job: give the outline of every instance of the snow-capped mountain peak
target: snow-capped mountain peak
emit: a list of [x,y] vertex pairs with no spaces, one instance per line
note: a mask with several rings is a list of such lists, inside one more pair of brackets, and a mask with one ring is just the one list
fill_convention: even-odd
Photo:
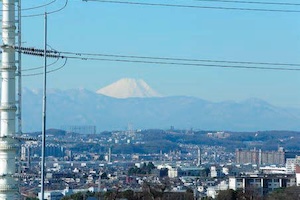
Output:
[[118,98],[125,98],[138,97],[142,98],[149,97],[156,97],[161,96],[157,92],[150,87],[144,80],[140,79],[123,78],[109,85],[98,90],[97,91],[98,94],[102,94],[108,96]]

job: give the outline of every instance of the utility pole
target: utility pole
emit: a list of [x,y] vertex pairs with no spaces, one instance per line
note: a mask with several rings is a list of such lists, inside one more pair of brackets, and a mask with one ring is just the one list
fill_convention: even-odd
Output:
[[[22,133],[22,67],[21,65],[22,55],[21,51],[19,51],[18,54],[18,68],[17,72],[18,76],[18,93],[17,91],[18,99],[17,101],[18,103],[17,117],[18,121],[18,134],[21,135]],[[21,0],[18,0],[18,38],[18,49],[20,50],[21,48],[22,43],[21,38]]]
[[44,193],[45,175],[45,148],[46,130],[46,96],[47,70],[47,54],[46,56],[47,50],[47,14],[45,11],[44,20],[45,20],[44,23],[44,72],[43,91],[43,103],[42,122],[42,145],[41,172],[41,200],[44,200]]

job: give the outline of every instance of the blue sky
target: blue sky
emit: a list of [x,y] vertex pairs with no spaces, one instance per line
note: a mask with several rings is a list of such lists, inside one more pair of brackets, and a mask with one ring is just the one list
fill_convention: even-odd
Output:
[[[66,51],[163,57],[173,57],[197,59],[229,60],[263,62],[277,62],[300,63],[300,13],[276,13],[214,10],[208,9],[194,9],[155,7],[124,5],[90,2],[83,2],[79,0],[71,0],[65,10],[48,16],[48,41],[51,46],[60,51]],[[113,62],[69,60],[67,64],[63,69],[48,76],[48,87],[66,89],[83,87],[93,91],[125,77],[143,79],[153,88],[163,95],[183,95],[194,96],[213,101],[221,101],[232,100],[239,101],[249,98],[260,98],[278,106],[300,107],[300,72],[230,69],[195,67]],[[43,48],[43,16],[35,18],[23,18],[22,29],[24,46],[32,46],[38,48]],[[197,2],[192,0],[178,1],[139,1],[142,2],[178,3],[192,5],[223,6],[233,7],[238,5],[229,4]],[[23,86],[30,88],[42,88],[42,76],[37,76],[23,78]],[[44,64],[42,59],[24,57],[24,68],[35,67]],[[46,8],[50,11],[58,8],[64,4],[64,0],[59,0],[54,5]],[[33,0],[23,1],[23,8],[39,5]],[[25,14],[43,13],[44,9],[23,12]],[[279,9],[285,9],[285,7],[267,6],[259,6],[264,8]],[[290,8],[300,10],[300,6]],[[251,7],[245,4],[239,7]],[[299,3],[291,0],[289,2]]]

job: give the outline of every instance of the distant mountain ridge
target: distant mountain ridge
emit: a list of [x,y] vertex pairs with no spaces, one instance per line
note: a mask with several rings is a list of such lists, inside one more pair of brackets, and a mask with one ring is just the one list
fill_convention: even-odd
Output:
[[149,97],[156,97],[160,96],[157,92],[152,89],[145,81],[141,79],[123,78],[105,87],[98,90],[97,89],[97,93],[116,98],[127,98],[138,97],[142,98]]
[[[131,98],[119,99],[121,98],[113,98],[84,89],[58,90],[48,90],[47,103],[47,128],[60,128],[66,125],[95,125],[99,131],[108,130],[122,130],[126,129],[128,123],[133,124],[133,127],[138,129],[157,128],[168,128],[172,125],[178,128],[191,128],[207,130],[257,131],[258,130],[300,130],[300,109],[287,109],[274,106],[264,101],[257,99],[250,99],[239,102],[228,101],[215,103],[194,97],[179,96],[167,97]],[[37,90],[23,89],[23,123],[24,131],[36,131],[41,130],[42,96],[42,90]]]

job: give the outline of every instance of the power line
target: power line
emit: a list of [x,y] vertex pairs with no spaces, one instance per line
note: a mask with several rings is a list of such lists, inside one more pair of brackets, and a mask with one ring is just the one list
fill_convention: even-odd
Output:
[[[44,68],[44,66],[39,66],[41,67],[37,67],[25,69],[20,70],[23,72],[28,71],[34,71],[35,70]],[[49,67],[57,63],[59,59],[58,57],[55,61],[47,65],[47,67]],[[0,69],[0,72],[4,71]]]
[[[56,2],[58,0],[52,0],[51,2],[44,4],[42,4],[37,6],[25,8],[22,8],[21,11],[24,11],[37,9],[41,8],[46,7]],[[4,9],[0,10],[1,11],[9,11],[7,10],[2,10]],[[2,5],[6,6],[6,4],[4,4]],[[18,11],[18,9],[17,9],[14,11]]]
[[[47,71],[46,73],[52,73],[62,69],[63,68],[64,68],[67,63],[67,58],[65,58],[65,60],[62,66],[58,67],[58,68]],[[39,73],[35,73],[29,74],[23,74],[20,76],[25,76],[26,77],[31,76],[35,76],[42,75],[45,73],[43,72]]]
[[[13,46],[14,49],[18,52],[29,55],[34,56],[44,57],[45,51],[46,50],[40,49],[23,47]],[[51,73],[57,71],[61,69],[65,66],[67,62],[67,58],[63,56],[59,55],[61,54],[55,50],[47,50],[46,53],[46,57],[55,58],[56,58],[56,61],[48,65],[47,66],[47,67],[55,64],[60,58],[65,59],[65,60],[64,64],[60,67],[47,71],[46,73]],[[44,73],[45,72],[40,72],[42,73],[36,73],[21,75],[22,76],[32,76],[43,75]],[[42,68],[44,68],[44,66],[42,67],[38,67],[25,70],[21,70],[23,71],[27,71],[34,70]]]
[[56,2],[58,0],[54,0],[50,2],[45,4],[33,7],[26,8],[20,9],[23,11],[27,10],[31,10],[40,8],[48,6]]
[[289,6],[300,6],[300,4],[298,3],[281,2],[267,2],[251,1],[247,1],[231,0],[194,0],[192,1],[205,2],[210,2],[212,3],[217,2],[228,3],[245,4],[253,4],[268,5],[272,5]]
[[[47,15],[56,13],[61,11],[66,8],[68,4],[68,0],[66,0],[64,5],[60,8],[56,10],[48,12],[47,11]],[[24,15],[21,16],[23,17],[33,17],[44,16],[44,13],[40,13],[38,14]]]
[[[37,67],[20,70],[23,72],[26,71],[31,71],[44,68],[44,66],[39,66],[41,67]],[[46,66],[48,67],[53,65],[57,63],[59,59],[58,57],[55,61],[48,65]]]
[[[81,53],[70,52],[64,51],[60,52],[56,51],[48,50],[46,57],[59,58],[64,58],[82,60],[102,61],[119,62],[133,63],[150,64],[173,65],[182,66],[195,66],[202,67],[225,68],[250,69],[263,70],[269,70],[292,71],[300,71],[300,64],[286,63],[257,62],[253,62],[245,61],[247,62],[237,61],[231,61],[209,60],[191,59],[181,58],[159,57],[139,56],[125,55],[103,54]],[[21,47],[18,51],[25,54],[36,56],[44,56],[41,49]],[[288,67],[275,67],[253,66],[254,65],[261,65],[290,66]],[[113,58],[99,58],[99,56],[111,57]],[[241,65],[224,65],[226,64],[243,64]],[[209,62],[214,64],[202,63],[204,62]],[[63,54],[72,55],[74,56],[67,56]],[[175,61],[184,61],[182,62],[173,62]],[[223,64],[216,64],[214,63],[225,63]],[[292,67],[299,67],[297,68],[290,68]],[[85,54],[85,57],[81,56]],[[160,61],[154,61],[158,59]]]
[[[30,54],[31,53],[38,54],[36,53],[41,53],[43,57],[44,50],[43,49],[39,49],[31,47],[24,47],[12,46],[16,51]],[[59,52],[55,50],[52,47],[51,50],[47,50],[46,53],[49,54],[59,55]]]
[[226,65],[210,64],[190,63],[171,62],[153,61],[134,60],[122,59],[116,59],[96,58],[86,57],[72,56],[63,56],[66,58],[73,59],[86,60],[101,61],[120,62],[132,63],[151,64],[159,64],[168,65],[187,66],[194,66],[203,67],[222,68],[227,68],[246,69],[266,70],[271,70],[290,71],[300,71],[300,68],[294,68],[274,67],[264,67],[254,66],[250,66]]
[[120,4],[134,5],[145,6],[149,6],[168,7],[186,8],[201,9],[207,9],[226,10],[246,11],[265,12],[272,12],[291,13],[300,13],[300,10],[293,10],[273,9],[253,8],[243,8],[233,7],[213,6],[201,6],[193,5],[173,4],[153,3],[145,3],[129,1],[108,0],[107,0],[81,0],[88,2],[88,1],[95,2],[103,3]]
[[81,56],[83,55],[88,56],[94,56],[107,57],[124,58],[143,59],[162,60],[168,60],[181,61],[200,62],[210,62],[217,63],[236,64],[241,64],[260,65],[283,66],[287,66],[300,67],[300,62],[299,64],[293,63],[287,63],[263,62],[243,61],[233,61],[223,60],[203,59],[194,59],[182,58],[162,57],[143,56],[129,55],[106,54],[96,53],[83,53],[75,52],[61,51],[60,54],[65,54]]
[[[47,65],[47,67],[51,66],[55,64],[59,61],[60,58],[62,58],[64,57],[59,55],[60,53],[51,46],[48,44],[46,45],[52,49],[45,52],[53,56],[49,56],[48,54],[48,57],[57,58],[55,61],[50,64]],[[44,66],[42,66],[38,67],[30,68],[22,70],[23,71],[31,71],[44,68]],[[42,49],[38,49],[30,48],[31,51],[36,51],[43,52],[44,54],[44,50]],[[22,51],[23,51],[28,48],[25,48],[21,47],[21,48],[18,47],[16,48]]]

